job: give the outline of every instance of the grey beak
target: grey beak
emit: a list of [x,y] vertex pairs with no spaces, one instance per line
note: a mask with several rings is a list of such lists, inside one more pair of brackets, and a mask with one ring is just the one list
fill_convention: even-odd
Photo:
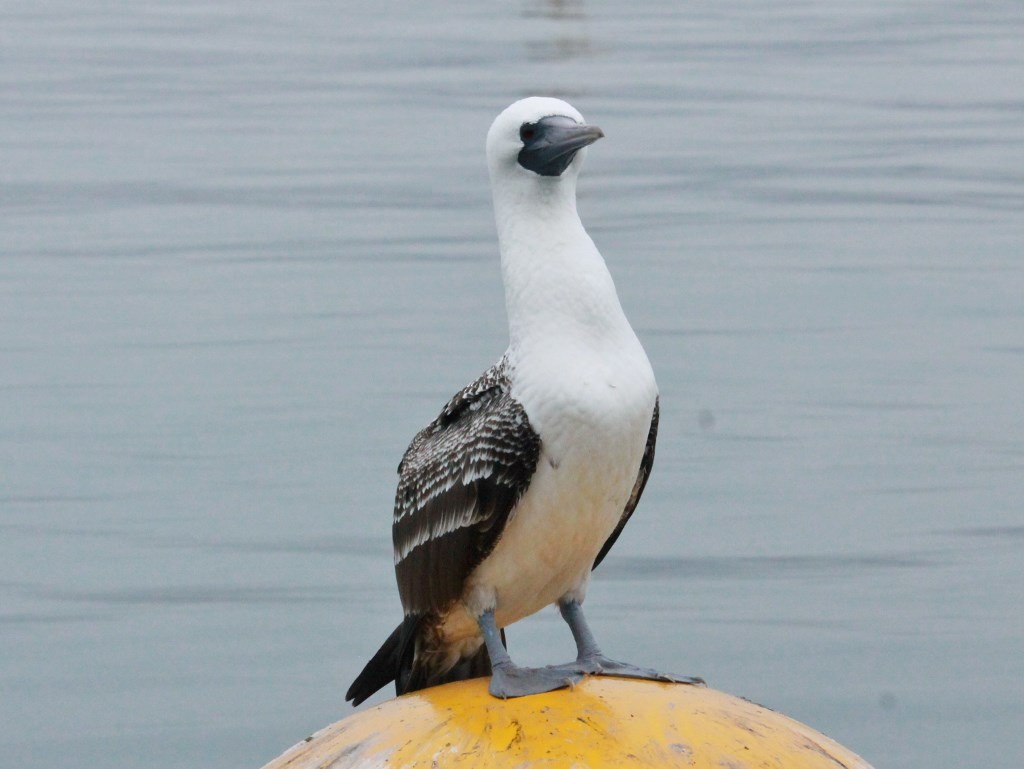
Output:
[[559,176],[564,172],[580,149],[591,144],[604,136],[603,130],[596,126],[580,125],[568,117],[560,116],[549,116],[531,124],[524,124],[519,131],[524,145],[518,156],[518,161],[521,166],[543,176]]

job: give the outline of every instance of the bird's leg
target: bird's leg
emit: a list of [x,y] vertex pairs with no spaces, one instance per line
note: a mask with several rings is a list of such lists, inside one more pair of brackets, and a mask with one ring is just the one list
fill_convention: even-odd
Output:
[[664,673],[651,669],[638,667],[631,664],[610,659],[602,653],[584,616],[580,603],[574,599],[567,599],[559,602],[560,613],[569,626],[577,646],[577,660],[574,666],[569,666],[580,672],[593,675],[603,675],[699,685],[706,684],[703,679]]
[[583,613],[581,605],[576,599],[559,601],[559,609],[562,617],[568,624],[577,647],[577,660],[582,661],[603,656],[591,631]]
[[583,678],[582,671],[556,667],[534,668],[526,668],[515,665],[509,656],[501,640],[501,634],[496,626],[493,611],[486,611],[478,617],[477,621],[482,633],[491,663],[492,673],[489,690],[492,695],[503,699],[541,693],[573,686]]

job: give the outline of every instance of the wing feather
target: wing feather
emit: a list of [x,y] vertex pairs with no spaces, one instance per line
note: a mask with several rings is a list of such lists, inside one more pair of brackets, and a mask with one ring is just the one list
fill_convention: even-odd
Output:
[[400,464],[393,525],[396,577],[405,614],[442,612],[460,597],[466,577],[493,549],[515,506],[529,484],[539,457],[540,441],[521,405],[510,396],[505,359],[451,399],[436,419],[415,437]]

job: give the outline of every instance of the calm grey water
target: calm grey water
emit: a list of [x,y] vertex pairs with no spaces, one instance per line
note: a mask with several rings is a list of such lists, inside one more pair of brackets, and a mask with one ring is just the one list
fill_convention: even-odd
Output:
[[[502,353],[506,332],[483,149],[488,123],[510,101],[535,92],[567,97],[608,134],[589,154],[579,205],[660,378],[663,412],[657,466],[638,514],[595,580],[587,606],[608,652],[685,673],[781,710],[833,736],[881,768],[1015,766],[1024,762],[1024,52],[1024,8],[1017,2],[720,2],[314,3],[63,1],[0,7],[0,766],[256,767],[347,711],[342,692],[400,615],[388,541],[395,466],[409,439],[457,389]],[[516,656],[531,663],[569,656],[572,642],[555,614],[545,611],[509,634]]]

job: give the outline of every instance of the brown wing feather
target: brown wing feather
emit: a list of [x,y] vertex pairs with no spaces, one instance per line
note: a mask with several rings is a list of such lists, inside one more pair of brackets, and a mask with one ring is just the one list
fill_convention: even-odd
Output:
[[397,582],[406,615],[442,612],[460,597],[466,577],[492,551],[516,503],[525,491],[536,466],[541,442],[521,405],[510,396],[504,360],[450,400],[438,417],[415,437],[400,465],[393,528]]

